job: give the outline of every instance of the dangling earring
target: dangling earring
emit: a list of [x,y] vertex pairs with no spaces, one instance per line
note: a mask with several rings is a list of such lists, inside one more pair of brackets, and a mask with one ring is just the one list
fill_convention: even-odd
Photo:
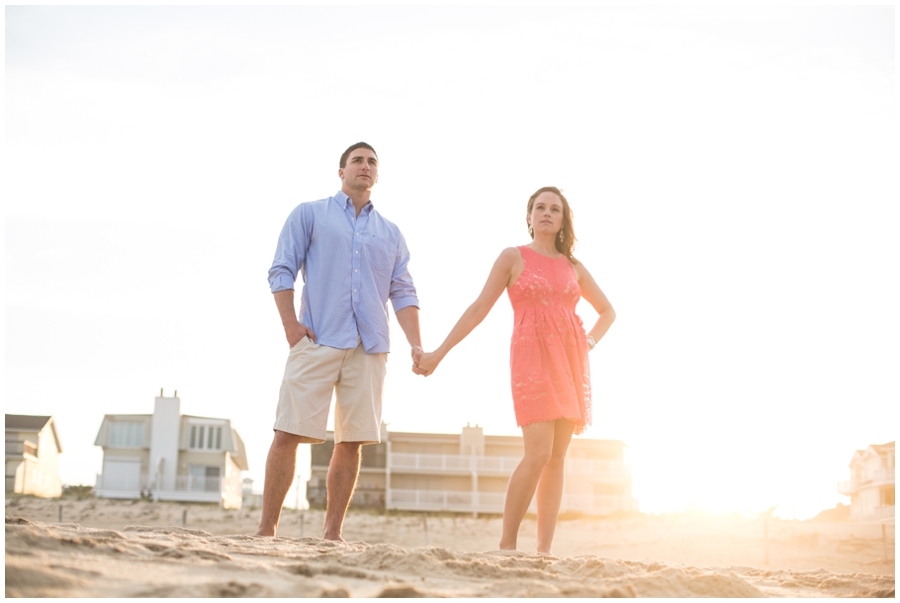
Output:
[[530,223],[528,226],[528,230],[529,234],[532,238],[534,237],[533,228]]
[[564,242],[564,233],[562,229],[559,232],[559,242],[562,243]]

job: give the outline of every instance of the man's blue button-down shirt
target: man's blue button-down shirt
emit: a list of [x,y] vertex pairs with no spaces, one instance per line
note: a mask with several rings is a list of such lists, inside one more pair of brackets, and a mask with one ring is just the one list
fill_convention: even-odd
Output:
[[340,190],[336,195],[327,199],[300,204],[291,212],[280,235],[274,260],[268,278],[272,293],[292,289],[299,273],[303,280],[299,321],[313,331],[319,344],[341,349],[356,348],[358,333],[366,353],[389,352],[389,336],[387,300],[391,300],[395,312],[409,306],[418,306],[416,291],[408,269],[409,255],[405,240],[397,226],[380,215],[370,203],[363,207],[358,217],[351,199]]

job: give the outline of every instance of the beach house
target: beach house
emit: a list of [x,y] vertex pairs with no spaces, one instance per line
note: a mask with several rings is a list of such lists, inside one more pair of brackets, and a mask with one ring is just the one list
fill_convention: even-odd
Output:
[[149,498],[159,500],[220,503],[224,508],[242,508],[242,472],[248,469],[244,443],[228,419],[183,415],[177,392],[171,397],[164,397],[162,390],[155,400],[154,414],[106,414],[94,443],[103,449],[102,473],[96,476],[95,496],[107,498]]
[[5,493],[29,494],[40,497],[59,497],[63,488],[57,472],[58,458],[62,449],[53,416],[38,416],[5,414],[6,440],[6,478]]
[[881,445],[870,445],[864,450],[856,450],[849,465],[851,479],[838,483],[838,492],[851,498],[850,518],[856,521],[895,522],[895,442]]
[[250,478],[244,478],[242,485],[242,507],[251,509],[260,508],[262,505],[262,493],[255,492],[253,486],[254,480]]
[[[522,436],[485,435],[479,426],[466,426],[457,434],[440,434],[391,432],[382,424],[382,443],[362,447],[360,476],[350,505],[359,508],[372,508],[470,513],[502,513],[508,479],[524,453]],[[617,440],[574,438],[570,446],[566,466],[566,480],[561,512],[578,512],[589,515],[607,515],[622,511],[637,511],[638,503],[632,496],[631,468],[624,462],[625,443]],[[311,478],[307,485],[307,499],[311,507],[321,507],[325,505],[327,468],[334,448],[333,433],[328,431],[326,443],[311,446]]]

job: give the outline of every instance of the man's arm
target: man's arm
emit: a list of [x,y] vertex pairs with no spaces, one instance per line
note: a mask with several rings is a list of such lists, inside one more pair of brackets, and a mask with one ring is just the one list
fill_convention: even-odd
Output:
[[291,213],[286,220],[278,239],[275,256],[268,277],[271,292],[275,293],[283,290],[294,289],[295,282],[305,261],[311,234],[311,220],[305,209],[306,204],[300,204]]
[[[307,327],[299,322],[295,309],[294,302],[294,290],[288,289],[276,292],[273,295],[280,316],[284,327],[286,337],[290,347],[294,347],[304,336],[308,336],[314,343],[316,340],[314,333]],[[418,331],[418,323],[416,319],[416,328]]]
[[389,294],[398,322],[403,330],[411,347],[411,354],[413,362],[412,372],[422,374],[416,366],[423,353],[420,334],[418,301],[414,284],[408,270],[409,252],[402,234],[399,239]]
[[421,345],[419,322],[419,309],[415,306],[408,306],[396,312],[395,314],[400,325],[404,332],[411,347],[411,354],[414,366],[412,371],[417,372],[415,365],[419,360],[423,352]]
[[310,237],[309,222],[305,213],[305,204],[300,204],[289,215],[283,227],[279,237],[274,260],[269,272],[269,282],[290,348],[305,336],[309,336],[315,342],[315,334],[299,322],[294,305],[294,285],[301,267],[304,264]]

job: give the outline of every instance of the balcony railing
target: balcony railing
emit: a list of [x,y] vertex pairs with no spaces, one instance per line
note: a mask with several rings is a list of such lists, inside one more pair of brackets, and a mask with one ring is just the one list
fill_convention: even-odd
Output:
[[476,465],[479,473],[492,473],[511,474],[520,461],[521,457],[495,456],[483,456],[479,457],[474,457],[476,460]]
[[175,491],[204,492],[218,492],[221,488],[221,477],[209,477],[189,476],[180,476],[176,477],[176,482]]
[[[496,473],[506,475],[510,475],[520,461],[521,457],[503,456],[474,456],[409,453],[391,453],[390,458],[391,470],[404,471],[418,471],[440,473],[470,473],[474,471],[481,473]],[[568,459],[566,463],[566,473],[582,475],[600,475],[626,478],[631,476],[631,469],[619,462],[607,460]]]
[[875,519],[884,519],[896,516],[895,515],[895,506],[893,505],[877,507],[874,514]]
[[[460,491],[414,490],[391,490],[388,505],[388,509],[468,512],[502,513],[505,500],[505,493]],[[625,496],[611,495],[576,495],[570,494],[563,496],[560,512],[573,511],[596,515],[610,514],[619,511],[637,510],[636,501]],[[530,509],[533,513],[537,509],[533,500]]]
[[[219,492],[221,487],[221,478],[216,477],[177,476],[174,491],[197,492]],[[136,474],[123,476],[117,480],[108,480],[101,474],[96,475],[96,489],[111,491],[131,491],[140,490],[148,481],[146,474],[139,478]],[[154,484],[148,484],[152,490]]]
[[421,454],[415,453],[391,453],[390,458],[390,466],[394,469],[416,470],[445,473],[450,472],[470,472],[473,468],[473,459],[478,457],[454,455]]
[[488,493],[465,491],[409,490],[397,490],[391,489],[388,508],[410,510],[453,511],[462,512],[502,512],[505,495],[504,493]]
[[843,481],[838,483],[838,493],[846,495],[852,494],[863,488],[873,486],[878,486],[895,483],[895,473],[893,469],[882,469],[864,477]]

